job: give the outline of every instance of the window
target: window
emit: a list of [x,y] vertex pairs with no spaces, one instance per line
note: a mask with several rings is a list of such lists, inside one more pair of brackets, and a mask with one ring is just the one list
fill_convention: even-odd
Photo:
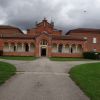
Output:
[[61,53],[62,53],[63,45],[61,43],[58,48],[58,52]]
[[16,50],[16,46],[14,44],[14,53]]
[[96,43],[97,42],[96,38],[93,38],[93,43]]
[[96,49],[94,47],[93,52],[96,52]]
[[46,40],[42,40],[41,43],[41,45],[47,45],[47,41]]
[[57,51],[57,44],[54,43],[52,46],[52,52],[56,53]]
[[27,42],[25,45],[25,52],[29,52],[30,50],[29,51],[29,46]]
[[85,40],[87,40],[87,37],[84,37]]

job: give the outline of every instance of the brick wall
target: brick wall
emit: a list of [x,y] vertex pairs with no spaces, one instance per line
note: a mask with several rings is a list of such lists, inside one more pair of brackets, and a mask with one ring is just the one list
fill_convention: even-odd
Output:
[[34,53],[35,52],[4,52],[3,55],[6,56],[35,56]]
[[[83,32],[79,33],[80,32],[76,33],[73,32],[68,35],[70,35],[78,37],[83,37],[81,38],[87,37],[87,41],[85,42],[86,44],[85,48],[87,52],[88,51],[93,51],[93,49],[96,49],[97,52],[100,52],[100,33],[94,32],[87,32],[81,33]],[[97,43],[94,44],[93,41],[94,36],[97,40]]]
[[54,57],[83,57],[83,55],[81,54],[73,54],[61,53],[51,53],[51,56]]
[[60,30],[54,29],[54,26],[50,23],[47,22],[47,20],[42,20],[42,22],[38,23],[35,28],[28,29],[27,32],[28,35],[33,35],[31,36],[37,35],[43,32],[46,32],[50,35],[61,35],[62,33],[62,31]]

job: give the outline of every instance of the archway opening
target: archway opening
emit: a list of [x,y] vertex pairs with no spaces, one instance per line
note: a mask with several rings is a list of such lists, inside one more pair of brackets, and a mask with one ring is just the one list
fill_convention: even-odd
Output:
[[48,55],[47,52],[48,48],[48,44],[47,40],[43,39],[40,43],[40,56],[47,56]]
[[62,53],[63,48],[63,44],[60,44],[58,48],[58,52],[61,53]]
[[16,50],[16,46],[14,44],[14,53]]
[[28,52],[29,52],[29,48],[28,44],[25,44],[25,51]]
[[46,48],[41,48],[41,56],[46,56]]

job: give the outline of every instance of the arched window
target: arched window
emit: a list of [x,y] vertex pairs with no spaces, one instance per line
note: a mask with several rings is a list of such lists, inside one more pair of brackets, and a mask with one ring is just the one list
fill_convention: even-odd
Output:
[[62,53],[63,45],[61,43],[58,48],[58,52],[61,53]]
[[73,43],[71,53],[76,53],[76,45],[74,44]]
[[65,47],[65,53],[69,53],[70,52],[69,45],[70,44],[66,44]]
[[6,41],[4,44],[4,46],[3,50],[6,52],[10,51],[9,50],[9,45]]
[[56,53],[57,51],[57,44],[55,42],[52,46],[52,52]]
[[19,43],[17,45],[17,50],[18,52],[22,52],[22,45],[23,44]]
[[10,49],[12,53],[13,52],[16,51],[16,47],[14,43],[11,43]]
[[26,43],[24,44],[25,50],[25,52],[29,52],[29,47],[28,43]]
[[48,41],[47,43],[47,40],[42,40],[40,44],[43,45],[47,45]]
[[73,53],[73,49],[72,46],[70,52]]
[[30,51],[34,51],[35,46],[34,43],[31,43],[30,46]]
[[82,45],[80,44],[79,44],[77,49],[78,53],[82,53],[83,51]]

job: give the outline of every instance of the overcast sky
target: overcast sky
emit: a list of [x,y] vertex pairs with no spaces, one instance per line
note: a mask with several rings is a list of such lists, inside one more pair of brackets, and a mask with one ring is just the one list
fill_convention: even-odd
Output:
[[6,24],[18,26],[19,28],[23,29],[23,30],[34,26],[35,22],[38,21],[38,22],[42,20],[45,16],[49,21],[53,20],[55,23],[56,28],[63,29],[64,31],[68,31],[69,29],[85,27],[86,28],[100,28],[100,0],[0,0],[0,24]]

